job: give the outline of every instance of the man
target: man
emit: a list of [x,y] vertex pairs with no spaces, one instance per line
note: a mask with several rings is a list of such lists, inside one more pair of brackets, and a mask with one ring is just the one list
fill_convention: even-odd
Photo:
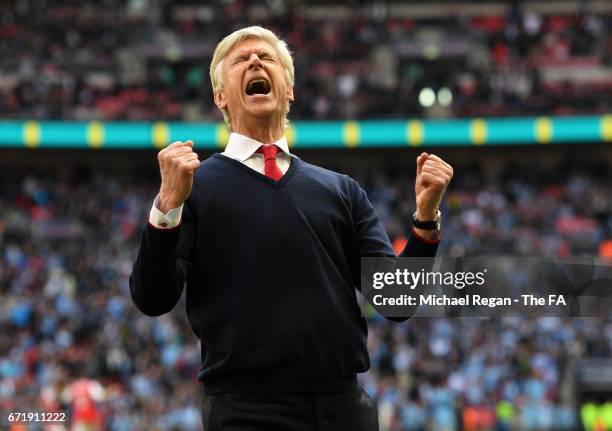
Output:
[[[363,189],[352,178],[309,164],[290,153],[283,132],[293,94],[294,72],[292,60],[286,45],[271,32],[260,27],[248,27],[232,33],[217,45],[210,70],[215,102],[222,112],[232,133],[225,151],[200,163],[190,141],[173,143],[158,154],[162,183],[151,211],[130,281],[131,295],[138,309],[154,317],[169,312],[178,301],[186,281],[187,316],[202,345],[203,366],[197,378],[205,384],[202,411],[205,430],[378,430],[375,402],[358,388],[356,374],[368,370],[367,329],[354,294],[360,279],[360,257],[396,255]],[[437,224],[439,203],[452,176],[452,168],[438,157],[424,153],[417,158],[416,217],[423,228],[414,228],[402,256],[435,256],[439,239]]]

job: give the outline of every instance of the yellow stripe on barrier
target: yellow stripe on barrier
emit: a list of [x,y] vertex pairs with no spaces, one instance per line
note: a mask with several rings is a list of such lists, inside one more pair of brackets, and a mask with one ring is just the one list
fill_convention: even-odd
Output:
[[354,121],[349,121],[344,123],[343,130],[343,140],[345,145],[349,148],[354,148],[359,145],[360,135],[360,127],[358,122]]
[[601,136],[603,141],[608,142],[612,142],[612,115],[606,115],[601,118]]
[[170,136],[168,124],[164,122],[157,122],[153,124],[152,133],[152,137],[153,145],[157,148],[161,148],[165,147],[169,142],[169,138]]
[[471,142],[476,145],[482,145],[486,144],[488,136],[488,129],[487,122],[482,119],[475,119],[470,122],[470,134]]
[[88,145],[92,148],[99,148],[103,146],[104,142],[105,134],[104,127],[103,123],[99,122],[90,122],[87,128],[87,139]]
[[285,130],[285,132],[284,132],[289,148],[291,148],[295,145],[296,139],[296,130],[294,126],[290,124]]
[[222,122],[217,124],[215,133],[216,139],[216,143],[219,148],[224,149],[226,146],[228,142],[229,138],[229,132],[225,123],[226,122]]
[[37,121],[26,121],[23,126],[23,137],[25,146],[29,148],[33,148],[37,147],[40,143],[41,134],[40,125]]
[[424,135],[424,129],[423,122],[419,120],[412,120],[407,123],[407,140],[409,145],[414,147],[423,145]]
[[541,144],[548,144],[552,141],[553,135],[553,127],[551,119],[547,117],[538,117],[535,122],[535,129],[536,141]]

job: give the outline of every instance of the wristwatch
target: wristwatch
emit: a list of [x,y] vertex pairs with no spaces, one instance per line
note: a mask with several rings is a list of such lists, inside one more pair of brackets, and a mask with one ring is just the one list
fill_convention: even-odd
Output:
[[434,220],[428,221],[419,221],[417,218],[417,211],[413,215],[413,221],[414,227],[426,230],[440,230],[441,224],[441,214],[439,210],[436,210],[436,215]]

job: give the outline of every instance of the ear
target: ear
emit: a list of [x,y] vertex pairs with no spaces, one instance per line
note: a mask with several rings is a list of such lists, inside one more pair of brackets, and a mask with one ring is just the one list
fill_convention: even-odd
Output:
[[225,109],[227,107],[227,103],[224,92],[223,90],[218,90],[214,92],[214,101],[218,108],[221,110]]
[[287,87],[287,91],[286,96],[289,101],[293,102],[294,100],[294,98],[293,87]]

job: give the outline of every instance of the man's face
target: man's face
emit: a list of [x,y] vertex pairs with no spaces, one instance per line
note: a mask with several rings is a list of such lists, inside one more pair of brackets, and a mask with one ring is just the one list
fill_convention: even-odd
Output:
[[285,76],[285,70],[274,48],[266,41],[259,39],[249,39],[237,43],[224,59],[222,67],[223,81],[223,89],[215,92],[215,102],[220,109],[227,107],[233,123],[248,121],[248,117],[263,118],[275,115],[284,115],[287,100],[293,101],[293,89],[288,86]]

